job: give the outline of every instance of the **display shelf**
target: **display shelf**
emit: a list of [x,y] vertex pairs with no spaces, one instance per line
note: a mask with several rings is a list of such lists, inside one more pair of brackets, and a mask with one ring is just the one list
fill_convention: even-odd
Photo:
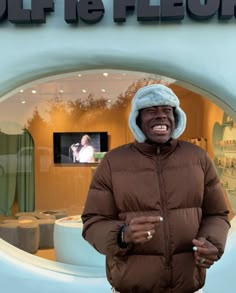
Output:
[[235,189],[226,189],[226,191],[233,193],[235,193]]
[[234,123],[231,119],[231,121],[225,122],[221,125],[224,127],[234,127]]
[[236,124],[225,112],[222,123],[223,124],[215,123],[213,130],[213,137],[214,163],[216,167],[220,180],[222,187],[223,187],[228,198],[232,209],[235,214],[236,212]]
[[222,176],[233,179],[234,180],[236,180],[236,176],[229,175],[223,174],[222,175]]

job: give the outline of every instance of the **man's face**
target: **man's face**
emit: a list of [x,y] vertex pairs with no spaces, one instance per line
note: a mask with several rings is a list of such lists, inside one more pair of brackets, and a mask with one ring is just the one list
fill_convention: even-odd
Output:
[[81,145],[83,145],[83,146],[87,144],[87,137],[88,136],[84,135],[81,140]]
[[149,108],[141,109],[140,112],[140,127],[147,139],[153,143],[162,144],[168,141],[171,136],[171,134],[175,127],[175,121],[173,108],[170,106],[154,106]]

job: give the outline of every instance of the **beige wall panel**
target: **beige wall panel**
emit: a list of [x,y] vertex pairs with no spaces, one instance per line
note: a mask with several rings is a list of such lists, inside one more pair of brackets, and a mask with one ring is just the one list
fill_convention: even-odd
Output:
[[[74,165],[70,166],[56,165],[53,162],[53,157],[51,157],[50,168],[47,172],[41,170],[39,160],[36,156],[35,167],[36,171],[35,184],[35,189],[36,209],[52,209],[69,208],[72,206],[76,206],[82,209],[86,198],[92,174],[91,166],[96,166],[96,164],[89,165]],[[55,117],[53,130],[46,135],[44,132],[40,132],[32,133],[36,144],[35,143],[36,150],[39,145],[37,145],[40,141],[49,142],[49,146],[52,151],[52,140],[53,132],[74,131],[90,132],[99,131],[107,131],[109,136],[108,141],[109,149],[112,149],[126,142],[127,130],[127,122],[125,116],[125,108],[108,110],[95,109],[83,114],[80,118],[71,125],[66,121],[62,113],[56,117]]]

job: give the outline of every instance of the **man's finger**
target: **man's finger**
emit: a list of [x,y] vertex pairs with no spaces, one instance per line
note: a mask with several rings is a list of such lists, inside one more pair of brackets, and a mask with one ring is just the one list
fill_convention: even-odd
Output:
[[131,218],[130,224],[142,224],[151,223],[155,223],[163,221],[163,218],[159,216],[139,216],[141,217],[136,217],[132,219]]
[[149,223],[156,223],[164,221],[162,220],[164,219],[160,216],[148,216],[147,218],[149,219],[147,219]]
[[195,246],[193,248],[197,255],[202,256],[202,255],[207,256],[211,256],[215,258],[215,256],[218,256],[218,252],[219,252],[217,248],[211,243],[204,238],[199,239],[195,239],[192,241]]
[[215,257],[213,256],[218,256],[218,249],[215,247],[208,248],[200,247],[194,247],[197,255],[202,256],[206,256],[211,257],[209,256]]
[[194,238],[192,242],[196,247],[200,247],[204,246],[207,240],[205,238],[201,237],[201,238],[195,239]]

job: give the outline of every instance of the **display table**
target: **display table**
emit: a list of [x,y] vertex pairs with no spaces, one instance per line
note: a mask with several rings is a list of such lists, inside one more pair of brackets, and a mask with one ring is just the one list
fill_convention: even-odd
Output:
[[99,253],[87,242],[86,242],[82,236],[82,226],[83,226],[80,215],[65,217],[55,221],[54,230],[54,246],[56,258],[58,262],[83,266],[105,266],[105,256]]

